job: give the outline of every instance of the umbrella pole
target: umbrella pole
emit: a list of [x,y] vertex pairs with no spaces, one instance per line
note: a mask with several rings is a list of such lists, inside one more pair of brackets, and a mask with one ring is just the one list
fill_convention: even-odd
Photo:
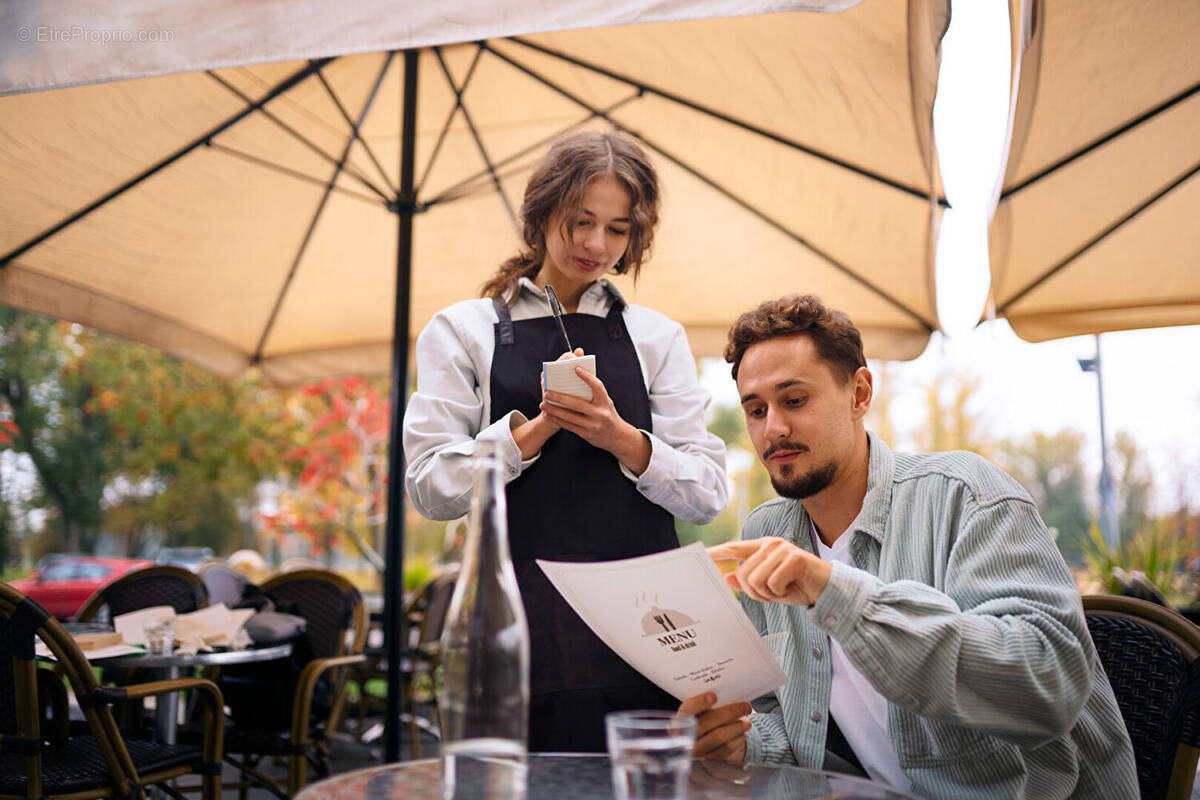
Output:
[[385,726],[385,761],[391,763],[400,760],[400,731],[401,699],[403,695],[402,662],[406,635],[403,608],[403,571],[405,498],[403,484],[404,470],[401,429],[407,393],[413,215],[415,210],[414,184],[418,50],[409,50],[405,52],[404,71],[399,195],[393,209],[398,219],[397,264],[394,315],[387,514],[385,547],[384,614],[383,630],[387,655],[387,690]]

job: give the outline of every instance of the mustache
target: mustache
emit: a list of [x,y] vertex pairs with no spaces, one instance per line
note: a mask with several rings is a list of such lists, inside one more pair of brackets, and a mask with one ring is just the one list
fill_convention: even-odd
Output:
[[780,450],[786,450],[804,453],[809,452],[809,448],[802,443],[784,442],[778,442],[770,445],[762,454],[762,459],[767,459]]

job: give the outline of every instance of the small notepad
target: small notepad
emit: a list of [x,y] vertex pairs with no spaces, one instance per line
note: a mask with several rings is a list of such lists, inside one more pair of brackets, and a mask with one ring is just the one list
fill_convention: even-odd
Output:
[[585,381],[576,374],[575,368],[580,367],[594,375],[596,374],[595,355],[586,355],[581,357],[549,362],[543,362],[543,384],[545,389],[554,391],[574,396],[590,402],[592,398],[592,389]]

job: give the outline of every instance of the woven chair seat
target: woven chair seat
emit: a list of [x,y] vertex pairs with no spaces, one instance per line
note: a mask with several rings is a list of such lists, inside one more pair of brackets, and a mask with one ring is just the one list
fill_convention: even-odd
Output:
[[[95,739],[89,735],[71,738],[63,745],[44,752],[42,759],[43,791],[47,794],[64,794],[98,787],[96,776],[107,772],[107,766]],[[139,774],[148,774],[173,767],[195,763],[201,748],[191,745],[162,745],[146,742],[127,740],[125,744]],[[12,753],[0,755],[0,794],[23,796],[26,792],[27,779],[23,757]]]
[[1132,744],[1142,800],[1187,797],[1195,774],[1196,751],[1181,749],[1180,744],[1196,748],[1200,709],[1200,630],[1179,615],[1160,606],[1129,597],[1089,596],[1082,598],[1089,631],[1114,694]]

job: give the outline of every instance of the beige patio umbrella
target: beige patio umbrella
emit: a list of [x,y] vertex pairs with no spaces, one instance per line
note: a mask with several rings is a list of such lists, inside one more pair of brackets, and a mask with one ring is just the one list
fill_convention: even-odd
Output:
[[[635,299],[684,323],[697,355],[718,355],[733,316],[768,296],[810,290],[853,314],[874,356],[908,358],[919,354],[936,324],[932,263],[940,192],[930,124],[940,38],[947,20],[946,0],[871,0],[836,14],[799,13],[652,23],[501,38],[422,49],[417,60],[414,221],[410,336],[439,308],[470,296],[517,242],[511,211],[518,207],[527,171],[553,136],[578,124],[620,125],[646,138],[663,173],[667,201],[655,255],[638,286],[622,285]],[[282,54],[220,41],[182,61],[178,40],[144,65],[105,61],[90,47],[19,68],[21,59],[0,51],[0,92],[24,92],[0,98],[0,302],[90,325],[156,346],[229,375],[256,364],[266,379],[289,384],[336,372],[383,372],[390,368],[399,212],[410,206],[399,199],[403,58],[373,51],[321,61],[254,62]],[[160,18],[163,4],[146,4],[155,14],[118,30],[187,32],[182,23]],[[305,55],[380,48],[383,39],[337,40]],[[7,5],[0,27],[38,26]],[[705,13],[737,13],[746,3],[703,6]],[[459,33],[457,28],[415,37],[421,43]],[[656,3],[660,16],[692,9]],[[411,44],[398,32],[386,42]]]
[[[917,356],[936,327],[932,258],[941,196],[931,128],[939,45],[948,20],[948,0],[870,0],[833,14],[753,13],[808,8],[839,9],[852,3],[634,0],[586,4],[460,0],[398,10],[381,0],[346,8],[308,0],[276,5],[209,0],[199,22],[188,4],[85,1],[64,7],[1,5],[0,58],[0,204],[0,302],[93,326],[164,349],[230,376],[256,366],[268,380],[289,384],[332,373],[393,372],[393,431],[402,415],[409,339],[438,308],[469,296],[516,244],[514,215],[528,170],[554,136],[579,125],[616,125],[642,135],[661,169],[667,198],[655,255],[638,286],[623,286],[635,299],[684,323],[698,355],[715,354],[734,315],[769,296],[811,290],[855,317],[874,357]],[[385,623],[389,652],[388,759],[396,758],[400,649],[399,589],[403,555],[401,453],[393,435],[385,580]]]
[[1011,0],[1015,67],[1009,151],[990,232],[991,293],[996,315],[1007,317],[1018,336],[1031,341],[1114,330],[1200,323],[1200,141],[1200,4],[1190,0],[1134,4],[1113,0]]

